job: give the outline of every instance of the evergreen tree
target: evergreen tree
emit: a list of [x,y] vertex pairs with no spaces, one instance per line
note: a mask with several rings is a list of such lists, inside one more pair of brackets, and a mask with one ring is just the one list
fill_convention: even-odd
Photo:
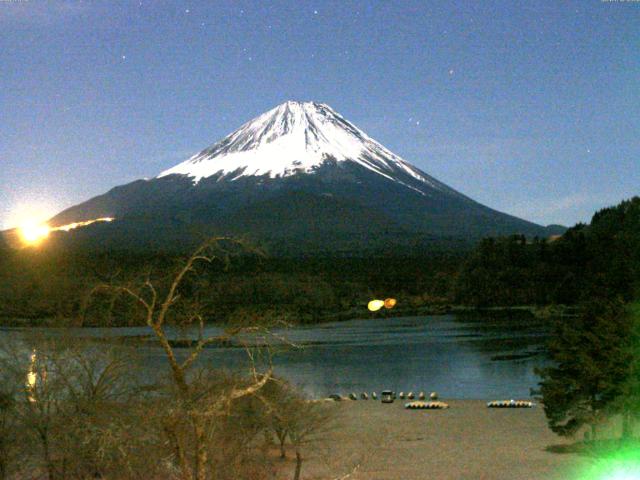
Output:
[[571,436],[584,425],[590,425],[592,439],[596,438],[596,427],[606,416],[621,409],[620,399],[626,387],[633,358],[630,346],[632,339],[632,326],[622,302],[603,299],[595,299],[586,304],[577,318],[555,320],[554,333],[549,344],[549,349],[553,366],[536,371],[542,378],[540,384],[543,404],[550,428],[556,433],[565,436]]
[[625,345],[628,350],[629,363],[627,367],[627,377],[622,389],[622,393],[617,402],[613,406],[614,410],[622,415],[622,438],[629,438],[632,436],[634,423],[640,419],[640,301],[627,306],[627,317],[630,324],[630,336],[625,340]]

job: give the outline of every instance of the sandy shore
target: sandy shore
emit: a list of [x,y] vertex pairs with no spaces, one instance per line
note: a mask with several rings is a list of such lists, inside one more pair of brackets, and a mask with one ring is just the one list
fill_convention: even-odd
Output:
[[362,400],[338,402],[336,426],[317,443],[317,452],[303,468],[303,479],[338,478],[355,470],[348,479],[394,480],[399,479],[547,480],[573,477],[570,473],[587,460],[577,455],[552,453],[544,449],[549,446],[570,443],[548,430],[543,409],[539,406],[532,409],[487,409],[485,401],[449,401],[450,409],[441,411],[405,410],[403,400],[391,404]]

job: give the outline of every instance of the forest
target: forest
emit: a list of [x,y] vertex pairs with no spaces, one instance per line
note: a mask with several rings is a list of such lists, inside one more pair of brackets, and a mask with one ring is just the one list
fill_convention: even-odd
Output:
[[637,298],[640,286],[640,197],[634,197],[615,206],[603,209],[594,214],[589,225],[579,224],[567,230],[562,236],[552,239],[527,239],[521,236],[483,240],[463,263],[454,284],[453,301],[463,304],[480,306],[539,305],[559,304],[568,305],[578,304],[594,296],[620,297],[624,302]]
[[[637,297],[640,286],[640,197],[633,198],[596,212],[589,224],[577,224],[560,236],[545,239],[516,236],[483,239],[474,249],[460,246],[448,249],[442,246],[406,255],[400,249],[362,256],[338,256],[272,257],[252,245],[246,250],[233,252],[230,257],[205,267],[206,289],[199,289],[199,301],[208,322],[232,322],[254,315],[282,317],[293,323],[308,323],[371,316],[365,305],[373,298],[395,297],[399,302],[393,311],[381,311],[376,315],[395,315],[445,312],[460,307],[478,308],[524,306],[577,305],[597,293],[628,301]],[[147,276],[159,282],[183,262],[183,256],[159,252],[137,253],[118,251],[97,254],[59,247],[14,249],[4,246],[0,255],[0,323],[7,325],[75,323],[85,310],[87,298],[96,286],[108,284],[132,284]],[[89,322],[123,325],[136,324],[139,320],[129,305],[116,303],[109,308],[108,320],[101,314],[89,315]]]

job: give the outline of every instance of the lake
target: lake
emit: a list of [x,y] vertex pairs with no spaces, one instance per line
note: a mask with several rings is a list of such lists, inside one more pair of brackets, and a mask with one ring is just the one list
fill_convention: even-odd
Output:
[[[527,398],[538,381],[533,368],[547,364],[543,346],[548,336],[541,322],[529,316],[525,318],[449,314],[448,315],[354,320],[281,330],[276,332],[302,348],[276,349],[273,361],[275,373],[293,382],[313,397],[325,397],[332,393],[369,392],[390,389],[399,392],[437,391],[442,398],[470,399]],[[247,357],[244,349],[214,347],[203,351],[201,362],[215,367],[242,368]],[[145,345],[136,348],[146,366],[156,371],[166,368],[166,361],[159,347]],[[82,336],[127,336],[148,333],[146,328],[79,329]],[[208,333],[215,334],[219,330],[210,326]]]

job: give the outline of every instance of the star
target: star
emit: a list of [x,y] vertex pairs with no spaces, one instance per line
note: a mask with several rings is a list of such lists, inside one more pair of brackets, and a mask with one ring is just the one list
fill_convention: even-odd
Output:
[[416,126],[419,126],[420,125],[420,121],[416,121]]
[[190,11],[189,9],[185,9],[185,13],[187,14],[191,12]]
[[450,69],[448,72],[450,76],[454,74],[454,69]]
[[318,14],[318,10],[314,10],[313,14],[314,12],[314,15],[316,15]]
[[123,55],[121,56],[122,60],[126,60],[126,55]]

